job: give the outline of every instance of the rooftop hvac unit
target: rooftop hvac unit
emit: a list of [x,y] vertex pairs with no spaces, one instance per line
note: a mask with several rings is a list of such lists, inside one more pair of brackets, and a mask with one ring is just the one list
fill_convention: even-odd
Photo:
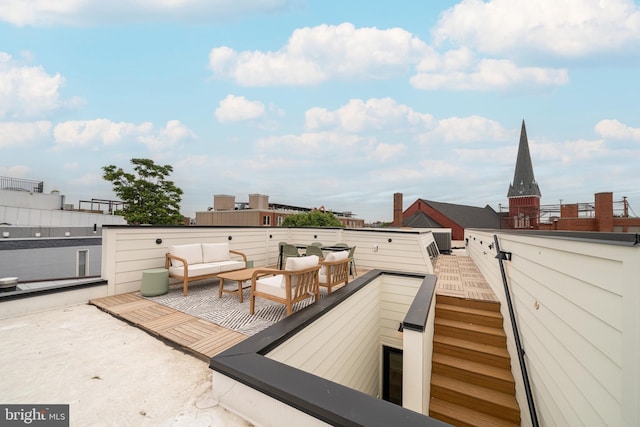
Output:
[[64,210],[72,210],[74,209],[74,205],[72,204],[64,204],[63,207]]

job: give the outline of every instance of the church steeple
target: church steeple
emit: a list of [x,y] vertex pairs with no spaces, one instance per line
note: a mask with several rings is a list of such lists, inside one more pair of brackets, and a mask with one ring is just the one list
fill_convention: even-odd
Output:
[[524,119],[522,125],[514,177],[507,194],[507,198],[531,196],[541,198],[541,193],[534,176],[532,164],[529,149]]

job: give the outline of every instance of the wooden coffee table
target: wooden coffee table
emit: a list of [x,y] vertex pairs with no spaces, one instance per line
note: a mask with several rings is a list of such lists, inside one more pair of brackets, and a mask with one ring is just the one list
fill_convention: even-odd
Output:
[[[219,298],[221,298],[223,292],[230,293],[238,293],[240,303],[244,302],[243,301],[243,283],[248,280],[251,280],[252,276],[255,271],[260,269],[264,269],[264,267],[255,267],[257,268],[252,268],[232,271],[220,273],[216,276],[220,279],[219,290]],[[238,289],[224,289],[224,284],[225,280],[230,280],[238,282]]]

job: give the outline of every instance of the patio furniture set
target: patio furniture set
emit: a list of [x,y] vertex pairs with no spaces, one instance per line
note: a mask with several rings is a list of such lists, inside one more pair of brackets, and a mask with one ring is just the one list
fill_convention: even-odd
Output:
[[[220,279],[218,294],[219,298],[224,293],[236,293],[241,304],[243,300],[243,284],[251,280],[250,307],[250,314],[254,314],[255,297],[260,297],[286,305],[287,315],[292,313],[294,304],[307,298],[319,299],[321,286],[326,288],[329,294],[337,286],[349,283],[350,267],[355,272],[353,261],[353,249],[346,246],[292,245],[296,253],[284,248],[285,244],[281,244],[278,268],[248,267],[246,255],[241,252],[230,250],[227,243],[200,243],[193,244],[172,245],[165,256],[165,269],[155,269],[143,272],[141,291],[143,296],[159,295],[168,289],[168,277],[178,279],[183,281],[183,295],[188,296],[188,284],[192,281],[216,277]],[[237,281],[237,288],[225,289],[225,281]],[[304,255],[299,255],[298,248],[306,249]],[[323,250],[330,252],[324,257]]]

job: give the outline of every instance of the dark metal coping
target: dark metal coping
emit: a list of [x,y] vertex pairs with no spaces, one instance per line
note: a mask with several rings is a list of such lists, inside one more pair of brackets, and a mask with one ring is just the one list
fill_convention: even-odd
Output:
[[[106,224],[102,226],[103,229],[134,228],[139,228],[170,229],[258,229],[262,230],[267,229],[295,229],[299,227],[264,226],[237,226],[215,225],[192,225],[188,226],[180,225],[132,225],[110,224]],[[391,229],[363,227],[354,228],[342,227],[300,227],[298,228],[324,230],[347,230],[351,232],[380,232],[378,233],[391,232],[397,234],[418,234],[431,232],[431,230],[423,230]]]
[[[585,241],[593,243],[597,243],[628,246],[636,246],[640,245],[640,233],[620,232],[596,232],[574,231],[552,230],[520,230],[502,229],[498,230],[494,229],[483,229],[475,228],[479,231],[491,232],[493,234],[512,234],[536,237],[546,237],[570,240]],[[472,232],[472,227],[467,231]]]
[[427,275],[417,293],[403,321],[403,329],[407,329],[424,332],[425,330],[427,319],[432,301],[435,295],[437,276],[433,275]]
[[6,301],[17,300],[27,298],[70,291],[98,286],[108,285],[108,281],[97,277],[95,280],[83,283],[75,283],[63,285],[52,286],[34,289],[10,291],[8,292],[0,292],[0,303]]
[[[399,425],[408,427],[417,426],[445,426],[450,425],[440,421],[303,371],[263,356],[382,275],[396,275],[414,277],[426,277],[420,274],[378,270],[372,270],[335,292],[286,318],[270,327],[212,358],[210,362],[210,368],[316,418],[335,426],[376,426],[385,427]],[[410,327],[417,327],[420,318],[427,319],[424,310],[425,303],[414,302],[408,313]],[[424,298],[430,288],[434,290],[435,276],[428,275],[415,298]]]

